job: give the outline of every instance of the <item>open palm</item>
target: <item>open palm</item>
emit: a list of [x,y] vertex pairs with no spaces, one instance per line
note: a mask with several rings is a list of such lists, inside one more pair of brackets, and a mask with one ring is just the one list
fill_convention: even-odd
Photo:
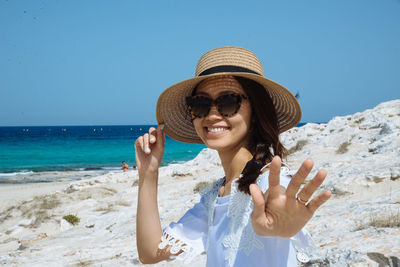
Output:
[[310,220],[317,209],[330,198],[331,192],[328,190],[311,199],[312,195],[322,183],[326,176],[326,171],[322,170],[318,171],[314,178],[309,182],[299,191],[300,187],[310,172],[313,166],[313,162],[310,158],[303,162],[296,174],[292,177],[291,181],[286,189],[280,185],[280,178],[281,160],[277,155],[271,162],[269,177],[269,187],[264,195],[260,188],[255,184],[250,185],[250,192],[252,196],[254,204],[253,212],[251,217],[253,228],[256,234],[262,236],[276,236],[288,238],[293,236],[303,228],[306,223]]

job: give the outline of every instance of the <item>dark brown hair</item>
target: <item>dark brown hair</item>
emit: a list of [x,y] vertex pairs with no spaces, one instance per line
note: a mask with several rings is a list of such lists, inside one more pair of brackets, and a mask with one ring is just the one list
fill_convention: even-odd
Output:
[[249,189],[250,184],[255,183],[256,180],[260,173],[261,168],[267,163],[271,161],[273,157],[277,155],[281,157],[281,158],[287,154],[287,151],[279,140],[279,126],[276,112],[271,98],[268,92],[263,86],[252,80],[241,77],[234,77],[241,85],[249,99],[251,106],[251,122],[248,139],[249,141],[248,148],[253,155],[253,157],[246,165],[242,172],[242,176],[238,181],[238,189],[243,192],[250,194]]

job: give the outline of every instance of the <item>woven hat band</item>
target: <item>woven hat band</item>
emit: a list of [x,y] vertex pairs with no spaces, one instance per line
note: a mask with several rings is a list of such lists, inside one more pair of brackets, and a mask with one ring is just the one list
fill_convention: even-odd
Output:
[[262,76],[263,75],[247,68],[242,67],[238,66],[228,65],[222,65],[220,66],[216,66],[205,70],[198,75],[198,76],[202,76],[207,75],[218,73],[230,72],[234,73],[237,72],[246,73],[250,73],[260,75]]

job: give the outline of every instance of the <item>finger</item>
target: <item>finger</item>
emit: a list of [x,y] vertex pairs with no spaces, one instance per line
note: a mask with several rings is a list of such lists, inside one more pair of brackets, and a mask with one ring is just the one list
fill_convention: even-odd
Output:
[[309,210],[313,213],[323,204],[330,198],[332,193],[331,192],[330,190],[327,190],[311,200],[308,204],[307,206]]
[[275,156],[272,161],[270,166],[269,181],[269,188],[271,188],[280,185],[280,174],[281,164],[281,160],[279,156]]
[[263,194],[261,190],[258,185],[254,184],[251,184],[249,188],[251,196],[252,196],[253,204],[254,205],[252,215],[251,215],[253,219],[255,219],[261,217],[265,217],[265,199]]
[[162,142],[157,142],[157,144],[161,145],[163,148],[165,141],[165,135],[163,130],[164,126],[164,124],[159,124],[157,128],[157,140],[159,140]]
[[148,135],[147,133],[143,135],[143,144],[144,142],[143,148],[145,153],[148,154],[151,152],[149,145],[149,133]]
[[326,171],[322,169],[323,170],[319,170],[313,179],[305,185],[303,189],[299,192],[297,197],[306,202],[310,199],[313,194],[323,182],[327,174],[327,172]]
[[149,130],[149,140],[150,144],[154,144],[156,141],[156,134],[157,136],[156,129],[154,127],[150,127]]
[[143,136],[141,136],[137,138],[135,142],[135,152],[137,152],[140,150],[138,149],[143,150]]
[[300,187],[310,172],[314,164],[313,160],[311,159],[306,159],[302,164],[298,171],[293,176],[287,188],[286,194],[294,198],[296,195]]

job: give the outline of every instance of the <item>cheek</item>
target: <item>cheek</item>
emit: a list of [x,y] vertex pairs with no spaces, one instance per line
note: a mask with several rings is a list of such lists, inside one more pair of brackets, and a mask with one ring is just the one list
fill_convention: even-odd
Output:
[[242,138],[246,135],[247,135],[250,129],[251,114],[246,112],[241,112],[241,113],[236,116],[236,117],[231,119],[230,122],[232,127],[232,131],[235,136],[241,139]]
[[243,138],[245,139],[249,137],[249,133],[251,129],[251,109],[246,107],[240,113],[240,118],[237,122],[237,132],[238,136],[241,140]]
[[241,115],[243,124],[245,124],[249,130],[251,122],[251,109],[249,105],[244,105],[246,106],[243,106],[240,113]]
[[202,128],[201,124],[200,119],[197,118],[192,121],[194,122],[192,122],[197,134],[200,136],[201,136],[202,132]]

